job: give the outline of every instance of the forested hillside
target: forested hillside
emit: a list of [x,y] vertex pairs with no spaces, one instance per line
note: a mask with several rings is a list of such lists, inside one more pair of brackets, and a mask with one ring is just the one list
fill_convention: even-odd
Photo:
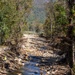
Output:
[[0,75],[75,75],[75,0],[0,0]]

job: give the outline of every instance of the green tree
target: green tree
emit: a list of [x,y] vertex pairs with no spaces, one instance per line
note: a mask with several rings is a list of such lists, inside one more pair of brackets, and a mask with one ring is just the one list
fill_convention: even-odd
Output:
[[47,37],[49,37],[54,35],[58,36],[57,35],[59,36],[60,33],[62,37],[62,34],[66,35],[67,28],[66,30],[67,26],[67,24],[69,24],[67,13],[67,9],[66,11],[67,7],[66,2],[65,0],[61,1],[63,0],[58,0],[54,2],[52,1],[50,1],[50,2],[46,4],[46,12],[47,16],[44,26],[44,31]]
[[[45,31],[46,35],[50,36],[52,32],[51,31],[51,24],[53,29],[53,27],[56,29],[53,31],[56,31],[59,36],[62,35],[61,32],[64,32],[66,37],[64,37],[68,40],[64,41],[68,43],[67,48],[67,53],[66,51],[67,55],[67,60],[68,64],[72,69],[73,65],[73,49],[72,45],[74,40],[73,41],[74,37],[72,36],[74,36],[73,32],[75,31],[74,28],[75,19],[74,21],[75,18],[74,13],[75,15],[75,1],[73,0],[66,0],[68,1],[62,0],[57,0],[56,3],[55,1],[53,6],[55,7],[53,8],[55,11],[53,15],[53,16],[52,18],[52,14],[50,14],[54,12],[50,9],[52,8],[48,8],[49,5],[50,7],[52,6],[50,1],[49,4],[50,5],[46,4],[48,5],[47,7],[49,11],[47,14],[47,18],[45,24],[44,28],[45,26]],[[53,26],[52,21],[53,22],[54,22],[55,25]],[[59,32],[60,34],[61,35],[58,34]],[[53,21],[51,20],[53,19]]]
[[44,30],[45,36],[49,38],[50,36],[51,38],[54,31],[55,20],[55,16],[54,3],[52,1],[46,4],[46,16],[47,14],[46,19],[44,26]]
[[26,14],[27,13],[29,13],[31,6],[32,1],[30,0],[0,0],[0,44],[2,44],[7,40],[9,39],[11,41],[12,38],[14,41],[18,39],[21,35],[22,33],[22,29],[24,28],[24,24],[25,26],[26,24],[25,18],[27,17]]

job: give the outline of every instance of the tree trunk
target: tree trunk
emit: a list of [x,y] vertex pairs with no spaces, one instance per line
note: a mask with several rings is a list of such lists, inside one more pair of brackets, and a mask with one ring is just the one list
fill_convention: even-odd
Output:
[[73,42],[72,43],[73,39],[73,26],[72,19],[73,21],[72,9],[74,4],[74,0],[67,0],[68,4],[69,11],[68,18],[69,24],[67,34],[68,39],[69,37],[70,42],[68,42],[69,45],[68,46],[67,59],[68,63],[71,68],[73,67],[73,46],[72,48],[73,44],[72,46]]
[[73,29],[73,26],[68,26],[67,38],[68,36],[69,40],[68,45],[69,43],[68,48],[67,52],[68,50],[67,55],[67,59],[68,63],[71,68],[73,67],[73,53],[72,40],[73,36],[72,35],[73,31],[72,33]]
[[73,40],[73,62],[75,65],[75,42]]

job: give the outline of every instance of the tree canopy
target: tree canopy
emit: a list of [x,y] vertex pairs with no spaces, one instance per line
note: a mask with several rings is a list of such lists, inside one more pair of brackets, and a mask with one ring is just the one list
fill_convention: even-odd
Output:
[[0,44],[1,44],[7,40],[8,39],[15,39],[21,35],[22,30],[24,26],[25,25],[26,25],[25,17],[26,19],[26,16],[27,18],[26,13],[28,14],[30,10],[32,4],[32,0],[0,0]]

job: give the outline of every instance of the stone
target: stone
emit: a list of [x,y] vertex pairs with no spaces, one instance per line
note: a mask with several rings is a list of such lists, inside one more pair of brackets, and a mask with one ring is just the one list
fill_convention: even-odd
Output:
[[48,74],[50,75],[50,72],[48,70],[47,73]]

